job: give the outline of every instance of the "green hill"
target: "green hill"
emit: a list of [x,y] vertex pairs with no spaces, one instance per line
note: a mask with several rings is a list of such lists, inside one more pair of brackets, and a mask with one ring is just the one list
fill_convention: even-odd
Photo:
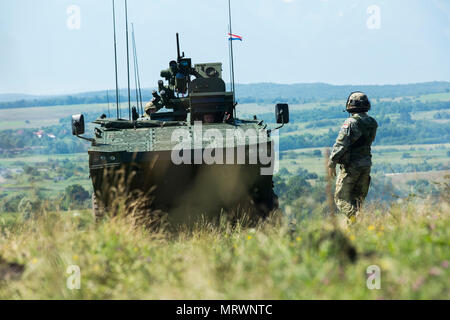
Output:
[[[429,82],[424,83],[393,85],[334,85],[322,83],[300,84],[280,84],[272,83],[236,84],[236,93],[239,103],[272,103],[281,102],[298,103],[321,102],[337,100],[345,100],[350,92],[359,90],[367,93],[371,99],[378,98],[417,97],[421,95],[431,94],[446,93],[450,93],[450,82]],[[48,96],[28,98],[25,96],[19,100],[11,101],[11,95],[3,95],[9,96],[8,101],[0,102],[0,109],[13,108],[20,108],[42,106],[67,105],[83,104],[106,103],[108,100],[107,92],[106,91],[99,91],[49,97]],[[148,101],[151,99],[151,93],[152,89],[147,88],[142,90],[143,100]],[[123,102],[128,100],[126,89],[120,89],[120,100]],[[114,90],[109,90],[109,101],[113,103],[115,96]],[[132,101],[136,101],[134,89],[132,90],[131,97]]]

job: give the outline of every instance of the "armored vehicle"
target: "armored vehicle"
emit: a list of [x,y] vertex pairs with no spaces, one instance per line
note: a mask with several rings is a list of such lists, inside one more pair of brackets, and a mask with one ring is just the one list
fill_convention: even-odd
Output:
[[[237,119],[234,92],[226,90],[221,63],[204,63],[194,64],[180,52],[177,33],[178,58],[169,62],[169,69],[161,71],[162,80],[158,81],[158,90],[153,90],[153,99],[146,105],[145,110],[133,107],[129,119],[111,119],[103,115],[93,122],[96,126],[92,139],[81,136],[85,132],[84,116],[80,114],[72,116],[72,131],[75,136],[90,141],[89,156],[89,166],[94,192],[94,208],[96,216],[101,216],[103,211],[108,209],[116,197],[119,189],[137,200],[147,201],[146,207],[149,211],[158,210],[168,213],[169,218],[182,220],[189,215],[197,214],[218,216],[222,209],[246,208],[252,216],[265,217],[278,206],[272,180],[275,156],[272,132],[263,121],[255,116],[251,119]],[[276,120],[282,126],[289,121],[288,104],[277,104],[275,108]]]

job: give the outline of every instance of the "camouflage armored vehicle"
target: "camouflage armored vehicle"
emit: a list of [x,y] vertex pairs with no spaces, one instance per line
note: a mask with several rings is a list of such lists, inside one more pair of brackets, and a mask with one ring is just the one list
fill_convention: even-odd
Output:
[[[83,115],[72,116],[72,130],[74,135],[90,141],[89,156],[89,166],[94,192],[94,208],[96,216],[101,216],[103,211],[108,209],[120,189],[137,200],[147,201],[146,207],[149,211],[158,209],[168,213],[169,217],[180,219],[195,213],[218,216],[222,209],[245,208],[258,217],[264,217],[278,206],[277,198],[273,191],[274,146],[271,136],[272,131],[256,116],[252,119],[237,119],[235,110],[236,106],[233,92],[226,91],[226,86],[222,76],[222,63],[201,63],[193,65],[191,59],[180,54],[177,34],[178,58],[169,63],[169,69],[161,71],[161,77],[167,81],[158,81],[158,90],[153,91],[153,99],[141,113],[134,106],[129,119],[111,119],[103,115],[92,123],[96,125],[93,138],[80,136],[85,132]],[[288,104],[277,104],[275,108],[277,122],[282,126],[289,121]]]

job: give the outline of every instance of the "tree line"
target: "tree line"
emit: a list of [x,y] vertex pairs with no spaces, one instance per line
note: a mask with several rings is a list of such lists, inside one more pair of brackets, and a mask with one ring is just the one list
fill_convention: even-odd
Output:
[[[239,84],[236,85],[236,94],[238,102],[242,104],[247,103],[272,104],[281,102],[285,102],[295,104],[330,101],[337,100],[345,100],[350,92],[358,90],[362,91],[368,94],[371,99],[390,98],[395,98],[407,96],[416,97],[426,94],[442,93],[446,93],[450,92],[450,82],[428,82],[424,83],[397,85],[371,85],[359,86],[343,85],[337,86],[323,83],[301,84],[277,84],[273,83]],[[0,109],[19,108],[46,106],[108,103],[108,100],[112,105],[115,101],[115,90],[105,91],[100,91],[83,93],[30,99],[19,99],[15,101],[0,102]],[[142,96],[144,101],[149,101],[152,97],[151,93],[153,89],[142,89]],[[127,90],[121,89],[119,94],[120,102],[128,101]],[[135,91],[131,91],[131,100],[136,102]]]

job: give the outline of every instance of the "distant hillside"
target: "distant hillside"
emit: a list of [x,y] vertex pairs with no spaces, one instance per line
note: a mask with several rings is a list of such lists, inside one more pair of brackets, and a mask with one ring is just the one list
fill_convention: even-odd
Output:
[[429,82],[424,83],[397,85],[332,85],[323,83],[303,84],[293,84],[289,85],[283,84],[266,83],[242,85],[237,85],[236,94],[241,103],[260,102],[277,102],[282,101],[302,103],[321,101],[322,102],[333,100],[345,100],[351,91],[362,91],[369,95],[370,99],[377,98],[392,98],[408,96],[417,96],[426,94],[450,92],[450,82]]
[[[116,99],[115,94],[115,90],[105,91],[96,91],[63,95],[47,96],[30,96],[17,94],[4,94],[0,95],[0,109],[19,108],[23,108],[45,106],[70,105],[85,104],[107,103],[109,98],[110,103],[115,103]],[[149,101],[151,98],[151,93],[153,89],[142,89],[141,93],[144,101]],[[119,92],[119,97],[121,102],[128,101],[127,90],[122,88]],[[135,102],[136,98],[134,88],[131,93],[132,95],[131,100]],[[19,99],[12,99],[15,95]]]
[[[236,94],[239,103],[272,103],[279,102],[298,103],[321,102],[333,100],[342,100],[346,99],[350,92],[359,90],[367,93],[371,99],[378,98],[392,98],[408,96],[417,96],[427,94],[450,92],[450,82],[429,82],[424,83],[397,85],[367,85],[363,86],[359,85],[332,85],[323,83],[301,84],[277,84],[273,83],[239,84],[236,85]],[[105,103],[108,101],[107,91],[95,91],[68,95],[50,96],[34,96],[7,94],[0,95],[0,109],[11,108],[20,108],[40,106],[84,104]],[[143,101],[149,101],[151,98],[151,93],[152,89],[147,88],[142,90]],[[120,93],[120,101],[127,101],[127,90],[121,88]],[[115,100],[115,90],[109,90],[109,100],[112,104]],[[132,90],[132,101],[136,101],[134,89]]]
[[36,95],[22,94],[0,94],[0,102],[8,102],[22,100],[29,100],[47,98],[45,97]]

